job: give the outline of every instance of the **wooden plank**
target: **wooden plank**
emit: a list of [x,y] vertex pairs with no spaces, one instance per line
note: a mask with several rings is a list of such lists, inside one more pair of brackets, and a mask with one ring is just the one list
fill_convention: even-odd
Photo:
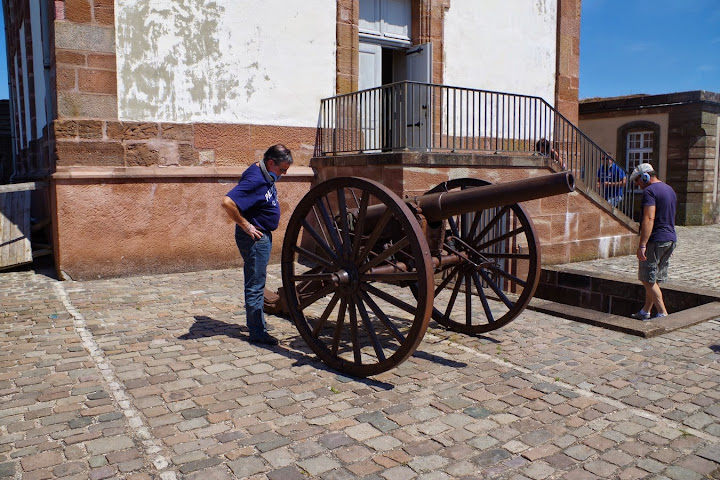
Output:
[[5,193],[0,193],[0,269],[3,269],[32,262],[32,251],[30,237],[30,199],[31,190],[27,189],[23,191],[16,191]]

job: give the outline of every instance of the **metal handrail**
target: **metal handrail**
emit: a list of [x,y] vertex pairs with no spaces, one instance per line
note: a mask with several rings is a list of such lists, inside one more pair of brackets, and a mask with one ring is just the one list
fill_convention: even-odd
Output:
[[[559,169],[571,171],[575,177],[585,188],[604,199],[605,189],[598,181],[598,173],[605,157],[613,159],[574,125],[541,97],[408,81],[402,81],[373,88],[322,99],[318,126],[315,156],[319,156],[398,151],[451,152],[465,153],[476,152],[539,155],[551,158]],[[617,209],[632,219],[636,193],[627,183],[628,175]]]

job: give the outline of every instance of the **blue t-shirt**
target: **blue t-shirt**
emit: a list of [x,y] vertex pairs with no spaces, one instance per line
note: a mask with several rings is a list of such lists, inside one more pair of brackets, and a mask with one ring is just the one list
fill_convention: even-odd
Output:
[[226,194],[235,202],[244,218],[263,232],[270,232],[275,230],[278,226],[280,218],[280,209],[275,184],[266,180],[258,164],[253,164],[243,173],[237,185]]
[[612,183],[624,180],[626,176],[625,172],[616,164],[613,163],[608,166],[604,164],[599,167],[598,174],[598,179],[604,187],[603,195],[607,199],[618,197],[623,195],[624,189],[622,186],[608,186],[607,183]]
[[677,241],[674,225],[677,201],[676,195],[673,189],[668,185],[662,182],[657,182],[649,185],[643,190],[642,207],[655,205],[655,218],[652,232],[649,238],[648,242],[658,242]]

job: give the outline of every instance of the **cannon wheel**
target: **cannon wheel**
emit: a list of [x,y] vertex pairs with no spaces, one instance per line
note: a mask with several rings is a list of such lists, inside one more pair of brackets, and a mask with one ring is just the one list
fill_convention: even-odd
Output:
[[[533,296],[538,283],[541,269],[540,250],[533,224],[523,207],[518,204],[504,206],[455,216],[445,220],[446,235],[442,254],[460,253],[465,255],[467,260],[455,265],[440,266],[435,273],[435,297],[432,319],[454,331],[471,334],[479,334],[497,329],[509,323],[523,311]],[[491,183],[479,179],[463,178],[442,183],[426,193],[433,193],[485,186]]]
[[[410,356],[421,341],[429,324],[433,295],[433,267],[426,240],[412,211],[398,196],[377,182],[357,177],[338,177],[317,185],[300,201],[289,221],[282,248],[282,278],[291,317],[304,340],[323,362],[335,370],[362,377],[376,374],[392,369]],[[367,208],[378,203],[387,207],[373,226]]]

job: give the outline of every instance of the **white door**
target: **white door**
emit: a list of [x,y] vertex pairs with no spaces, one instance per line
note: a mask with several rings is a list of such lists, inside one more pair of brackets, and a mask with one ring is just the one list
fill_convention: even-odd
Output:
[[[365,151],[370,150],[376,150],[381,148],[380,142],[379,121],[380,91],[375,87],[380,87],[382,82],[382,46],[374,44],[359,42],[359,71],[358,84],[360,92],[357,106],[357,117],[360,123],[361,143],[361,149]],[[376,89],[363,92],[369,89]]]
[[406,64],[407,80],[421,83],[424,85],[412,84],[408,85],[405,104],[407,109],[406,125],[407,147],[414,150],[427,150],[431,149],[430,140],[432,136],[432,88],[426,84],[432,83],[432,43],[426,43],[409,48],[406,53]]

